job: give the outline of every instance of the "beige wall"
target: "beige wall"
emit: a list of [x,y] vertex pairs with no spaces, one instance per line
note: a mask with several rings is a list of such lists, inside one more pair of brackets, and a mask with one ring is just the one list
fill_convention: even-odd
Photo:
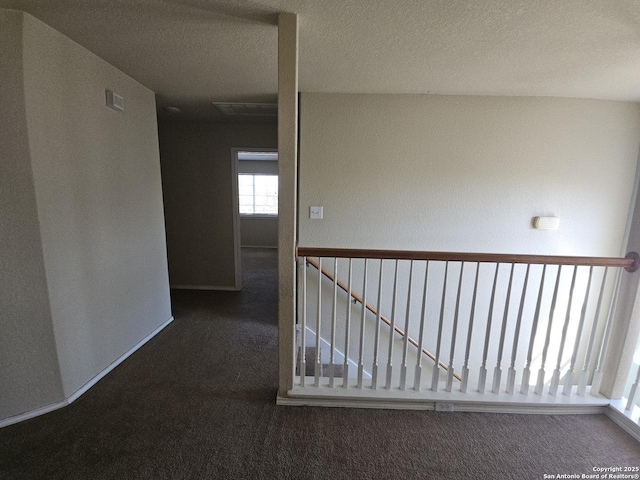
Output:
[[[622,250],[632,198],[640,143],[640,107],[635,104],[574,99],[318,94],[307,93],[301,96],[300,209],[300,244],[305,246],[617,256]],[[608,372],[610,383],[627,372],[624,367],[633,350],[639,329],[629,323],[638,277],[625,278],[620,319],[622,326],[613,336]],[[559,230],[541,231],[531,228],[531,216],[556,214],[561,218]],[[476,312],[487,312],[491,277],[482,272]],[[530,332],[533,304],[527,304],[520,334]],[[557,352],[562,321],[552,328],[550,351]],[[309,206],[324,206],[324,220],[308,220]],[[482,358],[482,342],[474,342],[469,356],[472,363]],[[569,286],[566,277],[560,287],[558,305],[565,305]],[[501,304],[506,288],[504,270],[499,283],[497,304]],[[361,285],[362,266],[354,262],[355,285]],[[500,327],[492,329],[490,345],[499,345]],[[513,338],[515,321],[508,321],[506,336],[508,342]],[[630,246],[637,245],[637,220],[632,227]],[[415,321],[405,329],[412,335],[418,335],[418,325]],[[522,287],[522,269],[514,280],[515,291]],[[497,364],[496,350],[489,351],[488,365]],[[382,300],[384,314],[392,303],[388,295]],[[524,365],[525,349],[520,348],[517,365]],[[368,291],[367,300],[376,305],[376,291]],[[543,311],[549,310],[550,294],[544,294]],[[377,272],[370,272],[370,289],[374,290]],[[448,359],[448,338],[444,337],[443,356]],[[573,314],[569,331],[574,332],[578,316]],[[565,349],[563,361],[569,362],[572,348]],[[583,365],[584,347],[578,353],[578,365]],[[433,340],[425,340],[426,347],[433,352]],[[539,358],[536,353],[532,367],[537,371]],[[441,283],[436,282],[429,287],[439,292]],[[629,354],[618,363],[623,347]],[[470,270],[464,284],[471,285]],[[438,299],[426,303],[437,308]],[[600,321],[597,338],[603,333]],[[468,309],[469,298],[461,302]],[[459,332],[467,328],[462,320]],[[451,318],[450,304],[445,317]],[[462,319],[470,318],[461,310]],[[419,311],[410,317],[419,319]],[[455,351],[464,351],[463,343]],[[383,291],[391,293],[390,284]]]
[[298,16],[290,13],[280,13],[278,17],[278,125],[279,183],[278,204],[279,220],[278,243],[278,303],[279,397],[284,397],[293,385],[295,354],[295,254],[297,238],[298,180],[298,154],[299,96],[298,81],[299,29]]
[[278,161],[263,161],[243,160],[238,162],[238,173],[246,173],[261,174],[278,175]]
[[[2,92],[7,94],[9,114],[3,113],[2,166],[10,175],[1,179],[10,183],[0,194],[7,197],[0,205],[4,237],[0,246],[0,266],[4,279],[1,321],[2,388],[0,420],[65,401],[96,379],[120,357],[171,318],[154,94],[72,41],[27,14],[1,11],[2,31],[2,72]],[[112,89],[124,96],[125,112],[117,112],[105,107],[105,89]]]
[[10,417],[63,399],[63,395],[54,338],[40,237],[32,171],[30,161],[23,86],[22,43],[22,14],[15,11],[0,10],[0,70],[2,74],[0,97],[2,112],[0,119],[0,282],[0,387],[0,419]]
[[[315,246],[588,255],[619,255],[632,195],[640,138],[640,108],[637,104],[575,99],[476,97],[415,95],[301,94],[300,211],[300,245]],[[555,231],[541,231],[531,228],[531,217],[541,215],[559,215],[561,227]],[[324,205],[324,220],[309,220],[308,213],[310,205]]]
[[232,187],[232,147],[277,148],[277,125],[250,125],[213,124],[189,122],[161,122],[159,127],[160,145],[170,278],[172,285],[218,288],[233,288],[235,281],[234,256],[233,198]]
[[277,248],[278,228],[278,218],[242,216],[240,220],[241,238],[241,243],[243,247],[260,247]]

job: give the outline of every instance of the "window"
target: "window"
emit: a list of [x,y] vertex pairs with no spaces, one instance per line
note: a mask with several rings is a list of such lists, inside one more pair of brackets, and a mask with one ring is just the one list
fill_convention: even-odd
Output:
[[239,210],[241,215],[277,215],[278,211],[278,175],[248,174],[238,174],[239,196]]

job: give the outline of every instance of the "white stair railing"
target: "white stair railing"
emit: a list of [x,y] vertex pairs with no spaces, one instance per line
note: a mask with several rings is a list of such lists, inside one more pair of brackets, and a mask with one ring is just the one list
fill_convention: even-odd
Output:
[[[472,392],[489,393],[530,394],[531,371],[537,372],[533,392],[537,394],[585,395],[592,371],[596,387],[601,379],[600,369],[611,327],[611,306],[605,316],[605,305],[611,304],[620,274],[612,281],[611,269],[632,271],[638,267],[638,255],[631,254],[624,258],[548,256],[299,248],[299,364],[295,385],[302,388],[334,388],[436,392]],[[315,338],[314,369],[312,381],[306,377],[306,349],[309,338]],[[453,369],[457,351],[462,359],[461,375]],[[354,283],[363,288],[357,294],[353,289]],[[320,358],[330,359],[324,369]],[[631,392],[637,390],[637,379]]]

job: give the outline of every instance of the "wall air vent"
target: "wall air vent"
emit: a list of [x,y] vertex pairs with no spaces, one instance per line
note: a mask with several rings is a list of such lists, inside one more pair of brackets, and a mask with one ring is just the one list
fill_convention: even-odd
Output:
[[277,104],[265,103],[234,103],[212,102],[214,106],[224,114],[232,116],[277,116],[278,112]]
[[124,111],[124,101],[122,96],[110,90],[106,90],[106,104],[108,107],[118,111]]

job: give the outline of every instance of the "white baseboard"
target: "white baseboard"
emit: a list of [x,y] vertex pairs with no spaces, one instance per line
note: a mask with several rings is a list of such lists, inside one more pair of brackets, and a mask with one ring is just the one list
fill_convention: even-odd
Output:
[[615,423],[637,440],[640,441],[640,425],[633,418],[629,418],[633,415],[636,419],[638,416],[638,412],[637,414],[638,407],[635,407],[636,412],[627,415],[613,405],[609,405],[609,406],[604,413],[608,417]]
[[239,289],[234,286],[223,286],[201,285],[193,285],[173,284],[169,286],[171,289],[182,290],[190,290],[223,291],[238,291]]
[[0,428],[1,428],[24,421],[42,415],[46,414],[66,406],[70,403],[66,400],[64,400],[59,402],[51,404],[38,408],[34,410],[0,420]]
[[[580,396],[575,394],[576,386],[571,396],[559,395],[554,396],[550,395],[493,393],[482,393],[471,391],[464,393],[457,391],[448,392],[440,390],[436,392],[427,390],[373,389],[366,387],[361,389],[355,388],[329,387],[325,385],[318,387],[302,387],[295,385],[293,389],[287,392],[287,396],[277,398],[277,404],[286,405],[392,409],[435,410],[461,412],[509,413],[526,414],[583,414],[604,413],[611,401],[602,397],[595,397],[590,395]],[[313,377],[307,377],[311,381],[307,384],[312,385]]]
[[156,335],[169,324],[174,320],[173,316],[166,321],[151,332],[130,349],[113,362],[66,399],[58,402],[35,409],[24,413],[0,420],[0,428],[4,427],[46,414],[71,404],[109,373],[136,351]]
[[[457,412],[496,413],[527,414],[602,414],[606,412],[607,407],[602,405],[590,405],[516,404],[485,402],[443,402],[450,405],[453,409],[448,412]],[[311,397],[287,397],[277,396],[276,405],[291,406],[303,406],[326,407],[387,409],[410,410],[437,410],[438,401],[423,401],[419,402],[395,400],[369,400],[353,398],[347,398],[338,400],[329,398]]]
[[174,320],[173,316],[155,329],[141,340],[102,371],[70,396],[69,396],[67,400],[69,404],[73,402],[92,387],[99,381],[135,352]]

